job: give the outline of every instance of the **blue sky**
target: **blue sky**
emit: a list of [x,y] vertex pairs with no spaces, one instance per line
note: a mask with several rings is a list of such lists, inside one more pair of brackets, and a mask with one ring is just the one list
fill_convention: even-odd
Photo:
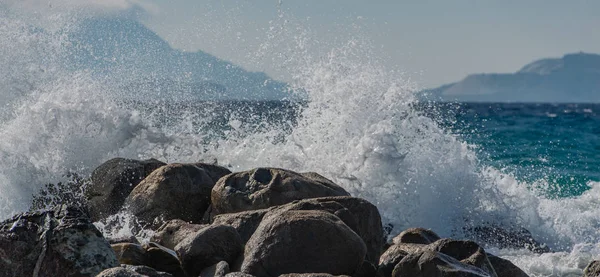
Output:
[[[359,0],[281,0],[281,8],[285,14],[285,19],[300,25],[303,30],[309,30],[311,39],[321,42],[324,48],[345,40],[350,37],[357,36],[371,44],[374,55],[383,60],[386,67],[403,71],[422,87],[431,87],[459,80],[471,73],[514,72],[530,61],[546,57],[559,57],[566,53],[579,52],[600,53],[600,0],[504,0],[500,1],[482,0],[412,0],[408,1],[396,0],[363,1]],[[55,0],[49,2],[64,5],[93,6],[97,9],[123,9],[140,4],[147,12],[140,20],[169,42],[173,47],[190,51],[202,50],[241,65],[248,69],[264,71],[276,78],[285,79],[285,75],[277,65],[264,63],[258,65],[251,55],[265,41],[269,28],[277,24],[279,0],[92,0],[88,1],[72,0]],[[17,2],[21,5],[39,5],[47,8],[49,1],[35,0],[5,0]]]

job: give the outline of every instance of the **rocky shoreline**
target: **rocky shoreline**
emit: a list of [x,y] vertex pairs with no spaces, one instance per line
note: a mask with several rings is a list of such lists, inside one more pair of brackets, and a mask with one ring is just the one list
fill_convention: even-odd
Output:
[[[528,275],[509,261],[488,253],[475,241],[441,238],[431,230],[411,227],[389,241],[377,207],[366,200],[353,197],[341,187],[315,172],[300,173],[278,168],[261,168],[240,172],[231,172],[227,168],[208,163],[168,164],[153,159],[144,161],[116,158],[106,162],[95,169],[85,190],[84,204],[63,203],[53,208],[34,212],[22,213],[0,223],[0,277],[31,276],[101,276],[105,277],[150,276],[196,277],[215,276],[241,277],[310,276],[396,277],[411,276],[462,276],[519,277]],[[540,254],[551,250],[539,243],[524,229],[513,230],[491,225],[465,229],[479,242],[501,247],[524,248]],[[103,221],[118,213],[131,214],[144,228],[154,231],[148,241],[140,243],[136,237],[108,238],[91,222]],[[600,262],[592,262],[585,270],[584,276],[600,276]]]

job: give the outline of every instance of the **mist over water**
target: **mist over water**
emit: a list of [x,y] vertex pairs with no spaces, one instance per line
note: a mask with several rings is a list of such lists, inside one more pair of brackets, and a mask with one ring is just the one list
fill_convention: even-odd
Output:
[[463,227],[491,223],[527,228],[538,239],[557,252],[539,255],[521,250],[495,250],[534,276],[564,276],[579,274],[588,261],[599,254],[600,201],[595,197],[600,191],[600,183],[588,182],[590,189],[575,197],[551,199],[530,188],[532,184],[520,182],[514,176],[482,163],[471,145],[414,107],[417,101],[411,92],[415,86],[400,73],[385,69],[372,53],[372,47],[357,34],[336,45],[324,45],[311,40],[309,31],[291,22],[292,18],[276,19],[263,44],[255,51],[257,60],[276,62],[291,76],[290,91],[306,98],[306,102],[291,104],[285,109],[293,111],[293,117],[264,111],[281,107],[246,103],[245,110],[238,105],[196,101],[185,94],[175,100],[158,94],[136,98],[135,92],[123,88],[123,79],[117,74],[100,75],[91,70],[75,69],[68,63],[72,43],[69,39],[70,32],[77,29],[78,19],[60,20],[62,27],[51,30],[34,27],[26,19],[0,8],[0,102],[2,106],[0,129],[0,219],[28,209],[33,195],[45,184],[64,180],[70,171],[87,177],[96,166],[112,157],[155,158],[168,162],[192,162],[213,159],[235,171],[262,166],[282,167],[298,171],[315,171],[335,181],[355,196],[365,198],[378,206],[386,223],[394,224],[394,234],[410,227],[429,227],[442,236],[464,238]]

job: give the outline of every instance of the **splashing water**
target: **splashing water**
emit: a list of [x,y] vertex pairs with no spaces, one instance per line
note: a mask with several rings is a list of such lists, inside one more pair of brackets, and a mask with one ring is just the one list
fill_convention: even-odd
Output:
[[67,171],[87,175],[95,166],[112,157],[156,158],[171,162],[189,162],[213,158],[237,171],[260,166],[272,166],[320,173],[341,185],[354,196],[366,198],[378,206],[386,223],[393,223],[396,233],[407,227],[429,227],[442,236],[462,237],[462,226],[492,222],[525,227],[537,238],[559,252],[539,255],[519,250],[491,250],[513,261],[533,276],[559,276],[580,275],[584,266],[599,255],[600,202],[597,198],[600,183],[589,182],[591,189],[576,198],[547,199],[514,178],[495,169],[481,165],[468,144],[413,108],[416,101],[411,92],[414,86],[397,72],[384,69],[373,55],[367,43],[355,38],[322,54],[312,53],[310,34],[301,27],[277,26],[259,50],[259,56],[274,51],[288,51],[279,62],[292,77],[292,87],[307,98],[306,106],[298,105],[299,115],[292,121],[285,120],[270,124],[249,124],[245,114],[234,112],[225,118],[227,130],[211,128],[216,103],[199,103],[190,107],[147,101],[142,105],[129,101],[132,97],[113,75],[100,77],[91,71],[70,69],[64,60],[69,54],[68,27],[56,33],[35,29],[23,21],[7,15],[0,18],[0,98],[2,106],[0,136],[0,218],[27,209],[33,195],[44,183],[61,181]]

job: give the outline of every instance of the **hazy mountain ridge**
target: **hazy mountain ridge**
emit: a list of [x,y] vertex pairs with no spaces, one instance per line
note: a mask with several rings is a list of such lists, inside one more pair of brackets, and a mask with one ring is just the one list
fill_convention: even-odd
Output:
[[[201,51],[193,52],[186,52],[171,48],[168,43],[142,24],[132,19],[116,17],[86,19],[69,35],[73,49],[70,56],[70,64],[76,69],[90,70],[98,74],[109,74],[123,83],[125,88],[136,89],[132,92],[147,93],[151,91],[161,91],[169,94],[169,85],[174,94],[183,93],[192,94],[204,100],[235,99],[262,99],[267,100],[291,98],[287,91],[287,84],[273,80],[264,73],[247,71],[236,65]],[[155,84],[160,88],[156,89],[148,84]]]
[[426,90],[422,92],[428,99],[448,101],[481,102],[600,102],[600,55],[584,53],[566,54],[561,58],[542,59],[526,65],[516,73],[500,74],[473,74],[456,83],[449,84],[433,89]]

